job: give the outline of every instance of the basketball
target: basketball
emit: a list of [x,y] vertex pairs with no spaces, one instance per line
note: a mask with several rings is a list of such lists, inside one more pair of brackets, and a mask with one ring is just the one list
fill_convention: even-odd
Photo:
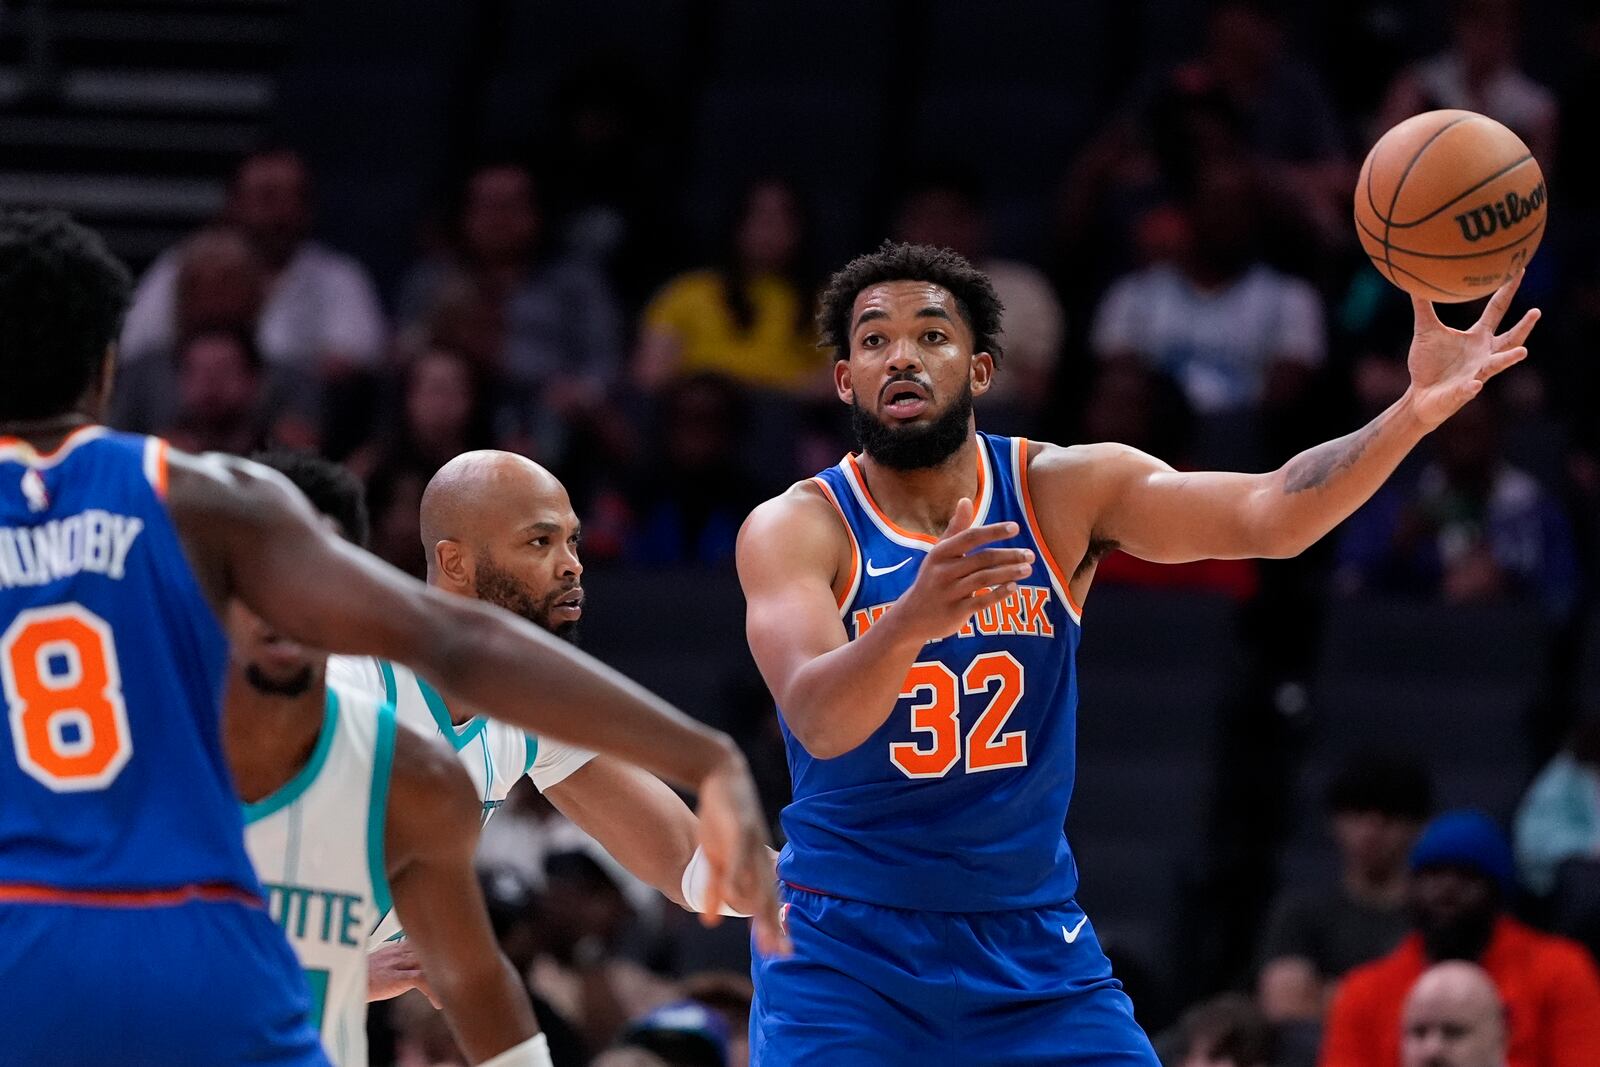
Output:
[[1546,222],[1546,190],[1541,169],[1524,142],[1505,126],[1483,115],[1463,110],[1436,110],[1411,117],[1392,128],[1372,147],[1361,168],[1354,199],[1354,215],[1360,242],[1379,272],[1408,293],[1443,303],[1463,302],[1490,294],[1529,260],[1539,244]]

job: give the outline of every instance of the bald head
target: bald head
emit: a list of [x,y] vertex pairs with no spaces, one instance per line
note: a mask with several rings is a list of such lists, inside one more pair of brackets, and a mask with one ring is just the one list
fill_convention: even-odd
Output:
[[1446,961],[1433,966],[1418,979],[1408,995],[1403,1014],[1402,1053],[1403,1067],[1504,1067],[1507,1041],[1504,1008],[1491,976],[1479,965],[1463,961]]
[[549,471],[525,457],[508,452],[487,450],[464,453],[444,465],[428,484],[422,497],[420,523],[430,585],[492,602],[558,634],[573,635],[582,610],[581,567],[578,557],[579,525],[564,486]]

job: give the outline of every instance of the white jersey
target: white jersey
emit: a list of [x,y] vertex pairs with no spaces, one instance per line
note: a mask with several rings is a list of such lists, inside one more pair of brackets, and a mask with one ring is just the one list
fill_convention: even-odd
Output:
[[[589,751],[531,735],[514,726],[481,715],[456,725],[444,700],[435,688],[407,667],[370,657],[336,656],[330,658],[327,673],[330,682],[393,705],[398,723],[427,735],[443,737],[467,770],[482,800],[484,822],[501,806],[510,790],[526,774],[541,792],[560,783],[594,757]],[[373,947],[398,935],[402,929],[392,913],[384,918],[370,940]]]
[[366,1019],[368,982],[366,943],[370,932],[391,909],[384,854],[384,837],[396,725],[393,709],[371,695],[329,685],[323,729],[307,764],[276,792],[258,802],[245,805],[246,846],[266,892],[269,912],[284,930],[303,966],[312,997],[312,1016],[335,1067],[363,1067],[367,1062]]

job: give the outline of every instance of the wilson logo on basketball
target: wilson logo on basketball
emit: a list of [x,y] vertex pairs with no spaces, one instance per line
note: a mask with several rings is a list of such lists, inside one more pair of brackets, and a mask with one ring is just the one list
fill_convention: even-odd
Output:
[[1544,204],[1546,196],[1545,184],[1541,181],[1525,198],[1514,191],[1508,193],[1503,200],[1482,205],[1454,217],[1467,241],[1476,242],[1501,230],[1509,229],[1537,212]]

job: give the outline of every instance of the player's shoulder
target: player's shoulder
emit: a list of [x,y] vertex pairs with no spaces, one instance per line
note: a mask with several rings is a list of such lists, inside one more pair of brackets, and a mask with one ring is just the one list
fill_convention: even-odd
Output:
[[1130,479],[1165,466],[1146,453],[1127,445],[1112,442],[1066,445],[1029,441],[1025,476],[1034,495],[1077,498],[1096,498]]
[[168,507],[176,519],[194,518],[213,523],[238,522],[255,528],[292,515],[309,516],[309,507],[287,478],[273,469],[240,457],[219,453],[191,453],[169,448],[165,456]]
[[386,690],[379,661],[371,656],[335,655],[328,658],[326,670],[328,685],[372,696],[384,695]]
[[745,520],[738,537],[737,558],[741,566],[764,559],[804,560],[808,558],[831,559],[842,545],[847,547],[847,534],[842,516],[815,478],[793,483],[785,492],[758,505]]

